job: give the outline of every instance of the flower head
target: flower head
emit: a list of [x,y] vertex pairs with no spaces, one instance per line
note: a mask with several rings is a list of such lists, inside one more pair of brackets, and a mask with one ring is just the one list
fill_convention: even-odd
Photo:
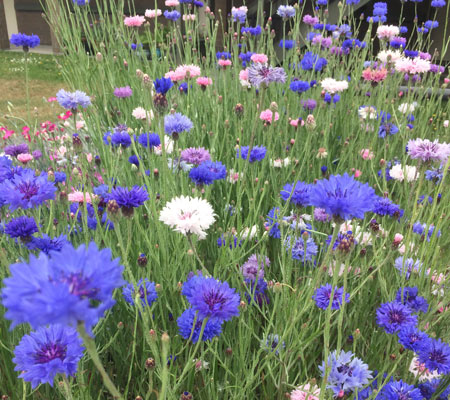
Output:
[[415,327],[410,325],[401,329],[398,333],[399,343],[407,349],[411,350],[417,353],[426,349],[426,347],[430,345],[430,340],[427,334],[419,330]]
[[322,309],[328,309],[330,302],[332,293],[334,290],[333,297],[331,304],[331,308],[338,311],[341,307],[344,301],[347,303],[350,301],[350,295],[347,293],[344,294],[344,288],[333,287],[329,284],[325,284],[316,290],[313,298],[316,302],[316,306]]
[[53,251],[59,251],[66,245],[71,244],[67,239],[66,235],[61,235],[57,237],[52,238],[45,234],[43,234],[42,237],[32,237],[30,242],[26,243],[27,248],[31,250],[35,250],[37,249],[43,252],[48,255]]
[[377,324],[385,329],[386,333],[392,334],[399,331],[405,327],[410,326],[416,326],[418,321],[417,316],[411,314],[411,311],[409,307],[401,303],[397,302],[383,303],[376,311],[377,319]]
[[76,111],[79,107],[86,108],[91,105],[91,101],[89,97],[83,92],[78,90],[72,93],[62,89],[57,92],[56,97],[59,104],[64,108],[69,110]]
[[70,245],[65,246],[58,252],[51,252],[51,257],[41,252],[38,258],[30,254],[29,263],[18,263],[10,266],[11,276],[3,280],[2,302],[6,309],[5,318],[12,321],[12,327],[22,323],[28,323],[34,328],[50,324],[61,324],[75,327],[80,321],[84,322],[87,329],[92,328],[103,315],[105,311],[112,307],[115,302],[112,296],[114,289],[122,285],[122,273],[123,267],[119,265],[118,259],[112,260],[110,249],[99,250],[94,242],[90,242],[89,246],[81,245],[76,249]]
[[121,87],[114,89],[114,96],[118,98],[126,98],[131,97],[133,93],[132,89],[128,86],[124,87]]
[[285,185],[280,193],[281,198],[285,201],[289,201],[290,203],[300,207],[302,206],[304,207],[309,205],[309,197],[312,186],[301,181],[297,181],[290,184],[289,183]]
[[36,207],[44,203],[44,201],[54,199],[56,190],[55,185],[47,180],[47,174],[43,173],[39,176],[36,177],[34,171],[29,169],[21,171],[21,174],[14,175],[10,180],[6,180],[0,184],[0,203],[9,204],[10,210],[15,210],[19,208],[27,209]]
[[264,159],[267,149],[263,146],[255,146],[251,149],[250,153],[250,157],[249,157],[248,156],[249,150],[249,146],[244,146],[237,150],[237,158],[239,158],[239,156],[243,159],[249,159],[249,162],[252,163],[256,161],[260,161]]
[[450,144],[444,143],[439,143],[436,139],[432,142],[427,139],[419,139],[409,140],[407,145],[408,151],[409,156],[413,159],[420,159],[425,162],[428,161],[437,161],[445,163],[448,159],[450,155]]
[[151,148],[160,146],[161,142],[159,135],[155,133],[142,133],[138,138],[138,143],[142,145],[143,147],[147,148]]
[[418,353],[419,361],[424,364],[431,371],[436,371],[441,374],[450,374],[450,348],[449,344],[441,341],[441,339],[431,339],[430,344],[426,348]]
[[197,311],[200,318],[206,318],[217,319],[223,321],[228,321],[233,317],[239,315],[240,296],[229,286],[227,282],[221,282],[213,278],[206,278],[202,276],[197,276],[189,279],[190,286],[190,290],[182,291],[192,306],[193,309]]
[[396,296],[395,301],[402,303],[408,306],[412,310],[416,312],[420,311],[426,313],[428,310],[428,304],[425,298],[418,296],[418,287],[406,287],[404,288],[400,288],[397,292]]
[[265,267],[267,267],[270,265],[270,261],[268,257],[260,256],[256,254],[252,254],[248,259],[241,267],[241,271],[245,279],[255,280],[264,278]]
[[147,306],[151,306],[153,302],[157,299],[158,295],[156,291],[155,284],[154,282],[150,282],[146,277],[145,279],[141,279],[137,282],[136,286],[131,283],[129,283],[124,287],[122,292],[124,298],[129,304],[134,305],[138,293],[143,307]]
[[[199,341],[202,326],[204,322],[204,318],[200,318],[197,311],[193,308],[189,308],[183,312],[181,316],[177,319],[177,323],[179,330],[181,336],[185,339],[191,339],[192,343],[195,343]],[[212,338],[220,335],[222,330],[222,320],[215,318],[209,318],[204,327],[203,334],[201,340],[206,341],[211,340]]]
[[400,380],[401,381],[392,381],[388,383],[382,388],[380,393],[376,396],[383,400],[422,400],[423,397],[419,389]]
[[372,376],[367,364],[355,357],[353,353],[341,351],[339,355],[335,349],[328,357],[327,362],[324,361],[319,368],[322,377],[325,377],[326,371],[329,367],[330,371],[327,380],[327,388],[332,390],[336,397],[342,392],[345,394],[353,392],[355,389],[359,389],[368,384],[369,380]]
[[290,393],[290,400],[319,400],[320,393],[320,389],[316,385],[312,386],[310,384],[306,384],[298,387]]
[[290,251],[292,258],[293,259],[302,261],[303,263],[311,261],[316,256],[318,252],[318,248],[313,238],[309,237],[306,239],[302,238],[304,237],[292,238],[289,236],[285,239],[284,245],[287,251]]
[[225,179],[227,175],[226,168],[221,162],[204,161],[199,165],[191,169],[189,173],[189,178],[197,185],[208,185],[212,184],[216,180]]
[[143,187],[135,186],[131,189],[124,187],[117,187],[113,189],[111,193],[108,197],[108,200],[115,200],[120,207],[129,208],[136,208],[142,205],[146,201],[148,200],[148,191]]
[[211,157],[209,151],[202,147],[198,148],[189,148],[182,150],[180,155],[181,159],[182,160],[190,164],[199,165],[206,161],[210,161]]
[[185,116],[180,113],[170,114],[165,116],[164,121],[164,127],[165,133],[175,138],[177,138],[179,134],[185,131],[189,132],[193,128],[193,124],[191,120],[186,116]]
[[286,74],[283,68],[279,67],[274,67],[259,63],[254,63],[247,69],[248,73],[248,80],[252,86],[258,88],[262,85],[267,87],[271,82],[284,83],[286,79]]
[[29,240],[34,233],[38,231],[38,229],[34,218],[25,216],[19,216],[21,217],[14,218],[8,223],[4,226],[4,233],[13,238],[20,238],[25,240]]
[[29,48],[33,48],[38,46],[40,44],[40,40],[39,36],[33,34],[31,35],[27,35],[22,33],[18,33],[16,34],[12,34],[10,39],[10,43],[15,46],[18,47],[22,46],[24,51],[28,51]]
[[277,13],[280,17],[285,18],[291,18],[295,16],[296,12],[295,8],[293,6],[285,5],[280,5],[277,11]]
[[327,214],[340,217],[345,220],[355,217],[360,219],[364,219],[364,214],[373,209],[376,198],[374,190],[367,183],[363,184],[351,177],[346,173],[343,175],[332,176],[328,179],[319,180],[311,189],[310,196],[310,204],[317,207],[324,209]]
[[214,222],[216,216],[212,207],[207,200],[183,196],[174,198],[169,202],[168,202],[161,212],[159,220],[184,235],[193,234],[197,235],[201,239],[206,238],[206,231]]
[[157,79],[154,81],[154,85],[156,92],[165,95],[168,91],[173,85],[172,80],[169,78],[162,77],[161,79]]
[[75,329],[58,325],[51,325],[47,327],[40,327],[36,331],[24,336],[14,350],[14,356],[13,361],[16,365],[15,370],[21,372],[20,378],[23,378],[25,382],[30,382],[33,390],[40,384],[48,383],[53,386],[54,379],[57,374],[64,374],[68,376],[74,376],[77,370],[78,363],[83,355],[83,351],[82,342]]

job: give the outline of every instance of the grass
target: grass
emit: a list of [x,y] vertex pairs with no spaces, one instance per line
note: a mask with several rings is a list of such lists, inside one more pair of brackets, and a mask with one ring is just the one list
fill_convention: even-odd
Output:
[[[30,104],[30,108],[32,116],[35,122],[41,122],[47,120],[54,120],[56,115],[61,110],[55,110],[53,103],[48,103],[46,99],[55,95],[60,88],[65,86],[63,82],[60,66],[63,61],[63,57],[59,56],[35,54],[29,53]],[[19,128],[26,123],[11,116],[25,116],[27,113],[26,107],[25,76],[25,59],[23,53],[18,53],[7,51],[0,51],[0,85],[2,89],[0,93],[0,126],[4,125],[12,129],[14,125]]]

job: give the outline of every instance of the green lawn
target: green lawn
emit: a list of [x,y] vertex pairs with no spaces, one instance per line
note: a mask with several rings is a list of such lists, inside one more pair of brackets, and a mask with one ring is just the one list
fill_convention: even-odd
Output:
[[[64,60],[62,56],[34,54],[29,53],[28,57],[30,88],[30,108],[33,121],[40,122],[47,120],[53,120],[59,109],[54,107],[45,100],[49,97],[53,97],[60,88],[64,86],[60,65]],[[25,124],[16,118],[27,118],[26,103],[25,76],[25,59],[23,53],[4,51],[0,51],[0,86],[2,89],[0,93],[0,126],[3,125],[13,128],[13,125],[23,125]]]

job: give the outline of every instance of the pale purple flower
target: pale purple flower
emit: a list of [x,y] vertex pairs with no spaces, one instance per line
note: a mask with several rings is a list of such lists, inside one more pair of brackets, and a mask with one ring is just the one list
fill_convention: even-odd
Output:
[[210,153],[205,148],[201,147],[199,148],[188,148],[181,151],[181,160],[186,162],[190,164],[199,165],[203,162],[206,161],[210,161],[211,159]]
[[420,159],[425,162],[426,161],[435,161],[446,162],[450,154],[450,144],[444,143],[440,143],[435,139],[432,143],[430,140],[417,138],[409,141],[407,147],[409,156],[414,159]]
[[133,93],[132,88],[131,90],[130,86],[125,86],[127,87],[120,87],[115,89],[114,92],[114,96],[118,98],[124,98],[131,97],[131,96]]
[[286,80],[286,74],[283,68],[279,67],[273,67],[266,64],[259,63],[255,63],[247,69],[248,73],[248,79],[252,86],[259,88],[261,84],[268,86],[270,82],[284,83]]

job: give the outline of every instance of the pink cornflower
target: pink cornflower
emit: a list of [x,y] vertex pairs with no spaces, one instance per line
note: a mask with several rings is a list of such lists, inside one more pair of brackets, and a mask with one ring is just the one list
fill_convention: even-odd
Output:
[[316,386],[311,386],[310,384],[307,384],[303,385],[298,387],[298,388],[291,392],[290,397],[291,400],[319,400],[320,393],[320,389]]
[[22,153],[17,156],[17,159],[24,164],[26,164],[30,161],[33,160],[33,156],[31,154],[27,153]]
[[374,157],[374,153],[368,149],[362,149],[360,152],[361,157],[365,160],[372,160]]
[[90,194],[88,193],[84,193],[80,191],[75,191],[69,194],[68,195],[68,200],[71,202],[75,202],[82,203],[85,201],[88,203],[92,203],[92,199]]
[[196,82],[202,89],[206,89],[207,86],[212,85],[212,79],[207,77],[200,77],[198,78],[197,78]]
[[354,171],[354,175],[356,179],[357,178],[361,176],[362,175],[362,171],[361,171],[357,169]]
[[162,11],[159,9],[154,10],[150,9],[147,9],[145,12],[145,17],[151,19],[152,19],[158,16],[158,17],[162,15]]
[[184,14],[182,17],[183,21],[190,21],[188,20],[194,21],[196,17],[195,14]]
[[175,7],[179,5],[179,1],[177,0],[166,0],[165,3],[166,6],[169,7]]
[[185,76],[185,72],[180,70],[176,71],[170,71],[165,74],[165,78],[170,78],[172,82],[176,82],[179,81],[184,80]]
[[308,25],[313,26],[318,23],[319,23],[319,18],[315,17],[312,17],[312,16],[308,14],[303,17],[303,22]]
[[251,61],[255,62],[256,63],[262,63],[264,64],[268,62],[268,58],[267,55],[263,54],[253,54],[251,57]]
[[291,119],[289,122],[290,125],[296,128],[299,126],[304,126],[305,124],[304,120],[299,118],[300,119]]
[[389,40],[399,35],[400,31],[399,27],[392,25],[382,25],[377,28],[377,35],[379,39]]
[[145,17],[137,15],[135,16],[127,17],[126,16],[124,20],[124,24],[129,27],[139,27],[146,21],[145,18]]
[[417,58],[412,59],[410,58],[406,58],[402,57],[395,62],[395,70],[398,72],[413,74],[428,72],[431,67],[430,61]]
[[192,64],[190,65],[182,65],[176,68],[175,72],[184,73],[184,77],[185,79],[192,78],[200,76],[201,72],[200,67]]
[[262,111],[260,115],[260,119],[270,124],[272,121],[276,121],[279,119],[279,115],[278,112],[275,112],[275,114],[269,109]]
[[377,83],[381,82],[386,78],[388,73],[387,69],[383,68],[377,69],[373,69],[369,67],[362,72],[362,76],[364,80]]
[[241,70],[239,73],[239,79],[241,80],[248,81],[248,71],[246,68],[245,70]]
[[228,66],[231,66],[232,64],[231,60],[221,59],[219,61],[218,59],[218,64],[222,67],[224,68]]

